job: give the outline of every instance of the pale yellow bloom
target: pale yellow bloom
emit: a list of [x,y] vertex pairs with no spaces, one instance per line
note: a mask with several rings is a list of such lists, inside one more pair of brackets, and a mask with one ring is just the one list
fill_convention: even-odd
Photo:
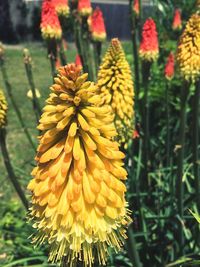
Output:
[[180,72],[184,79],[190,81],[194,81],[198,79],[200,75],[200,15],[198,14],[194,14],[188,21],[180,39],[179,45],[178,46],[177,57],[177,61],[179,65]]
[[123,243],[123,239],[126,238],[125,229],[130,220],[126,206],[124,195],[126,188],[122,180],[126,179],[127,174],[122,161],[124,154],[119,151],[118,144],[110,139],[117,134],[109,112],[109,106],[102,106],[102,100],[98,94],[98,88],[94,83],[87,81],[87,74],[80,74],[81,68],[73,63],[59,69],[59,74],[51,88],[51,92],[43,111],[38,129],[44,132],[39,138],[40,142],[36,158],[37,164],[32,173],[33,177],[27,188],[32,191],[32,199],[31,216],[35,222],[34,226],[39,231],[33,239],[36,244],[41,243],[47,240],[50,245],[50,253],[49,260],[61,262],[64,258],[66,266],[76,266],[77,259],[83,261],[85,266],[91,266],[95,261],[105,265],[109,246],[118,251]]
[[126,59],[121,45],[118,39],[112,39],[110,46],[104,57],[98,73],[98,85],[100,89],[100,94],[104,101],[104,103],[110,105],[112,108],[113,118],[118,134],[118,141],[122,144],[127,144],[128,140],[131,139],[133,131],[134,125],[134,90],[132,77],[130,67]]

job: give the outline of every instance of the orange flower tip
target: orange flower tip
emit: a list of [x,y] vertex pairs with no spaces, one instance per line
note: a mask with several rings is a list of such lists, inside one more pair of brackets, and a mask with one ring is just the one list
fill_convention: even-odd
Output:
[[181,30],[182,28],[181,13],[179,9],[175,9],[174,15],[173,22],[172,26],[173,30]]
[[43,39],[47,39],[45,40],[52,39],[61,39],[62,33],[62,31],[60,23],[55,9],[51,0],[43,0],[42,7],[41,22],[40,26],[42,34]]
[[97,6],[93,13],[90,20],[89,25],[92,37],[93,40],[96,41],[102,42],[103,41],[106,39],[106,33],[104,21],[103,16],[103,14],[100,8],[98,7]]
[[140,56],[142,60],[151,62],[155,61],[158,57],[159,52],[158,37],[157,31],[156,29],[156,25],[153,19],[151,18],[150,18],[146,20],[143,26],[142,34],[142,38],[139,49],[139,56]]
[[175,62],[174,54],[172,53],[170,53],[168,57],[167,62],[165,66],[164,74],[166,79],[171,80],[174,76],[174,67],[175,63],[174,60]]
[[132,138],[135,139],[139,138],[140,136],[138,131],[136,130],[134,130],[133,133]]
[[58,74],[54,81],[40,120],[39,129],[43,131],[39,138],[39,144],[35,159],[37,165],[32,172],[33,179],[29,183],[28,188],[32,193],[32,205],[30,211],[30,218],[34,220],[33,227],[38,230],[33,239],[33,243],[38,244],[47,241],[50,247],[49,260],[69,266],[75,266],[78,261],[83,261],[83,265],[91,267],[97,260],[100,265],[105,265],[110,246],[118,251],[121,247],[126,236],[126,228],[131,221],[125,198],[126,187],[123,181],[127,178],[127,173],[123,166],[124,154],[119,151],[119,144],[113,140],[116,134],[109,106],[103,105],[98,86],[87,80],[88,74],[81,74],[81,67],[74,63],[58,68]]
[[85,17],[89,16],[92,12],[92,9],[90,0],[78,0],[78,9],[77,7],[78,12],[81,16]]

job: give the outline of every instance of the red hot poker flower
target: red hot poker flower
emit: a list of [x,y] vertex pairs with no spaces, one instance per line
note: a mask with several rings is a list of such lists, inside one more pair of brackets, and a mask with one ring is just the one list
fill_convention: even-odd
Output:
[[179,9],[175,9],[174,15],[173,22],[172,26],[173,30],[180,30],[182,28],[181,13]]
[[86,16],[86,17],[88,16],[92,13],[92,9],[90,0],[78,0],[78,13],[82,16]]
[[158,36],[156,28],[156,25],[153,19],[151,18],[150,18],[146,20],[143,26],[142,35],[142,40],[140,44],[139,53],[140,56],[143,60],[148,61],[154,61],[157,59],[159,51],[158,40]]
[[138,17],[139,14],[139,0],[134,0],[133,5],[133,10]]
[[43,0],[42,7],[41,22],[40,26],[42,34],[42,37],[45,39],[60,39],[62,34],[62,32],[59,20],[54,7],[51,1],[52,0]]
[[165,78],[169,80],[171,80],[174,76],[174,62],[175,64],[174,54],[171,52],[168,57],[167,62],[165,66],[164,75],[165,73]]
[[101,9],[98,7],[97,6],[93,13],[91,17],[91,26],[90,26],[92,37],[93,40],[101,42],[105,40],[106,38],[106,33],[104,21],[103,15]]

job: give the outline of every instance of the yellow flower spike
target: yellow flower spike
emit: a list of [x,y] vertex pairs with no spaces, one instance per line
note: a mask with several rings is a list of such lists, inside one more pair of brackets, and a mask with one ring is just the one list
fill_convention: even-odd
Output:
[[195,81],[199,78],[200,74],[200,15],[198,14],[193,14],[187,23],[179,42],[177,54],[177,61],[179,65],[180,72],[184,79],[188,81]]
[[[118,135],[117,139],[120,144],[124,144],[126,147],[128,142],[131,138],[134,126],[134,90],[130,67],[126,59],[121,45],[118,39],[112,39],[110,46],[104,57],[98,73],[98,85],[100,89],[100,93],[104,101],[104,103],[110,105],[112,109],[114,123],[117,130]],[[112,135],[111,131],[107,131],[111,133],[106,136]],[[102,126],[105,127],[105,125]]]
[[38,231],[33,239],[33,243],[39,244],[48,241],[50,248],[49,261],[64,263],[69,267],[76,266],[77,262],[82,260],[85,266],[91,267],[97,260],[100,265],[105,264],[108,253],[108,248],[111,247],[118,251],[122,245],[122,240],[126,238],[125,229],[130,221],[129,212],[126,208],[126,202],[124,196],[126,188],[122,180],[126,179],[127,174],[123,166],[124,154],[119,151],[119,144],[111,140],[116,133],[109,107],[105,105],[101,106],[99,104],[102,100],[97,97],[99,90],[94,83],[87,81],[87,74],[81,75],[81,67],[71,64],[61,68],[53,86],[40,120],[39,129],[44,131],[39,138],[40,142],[36,158],[37,164],[32,173],[33,177],[27,188],[32,192],[32,206],[30,210],[30,216],[34,222],[34,226]]
[[7,121],[6,116],[7,118],[7,112],[8,106],[7,108],[7,103],[6,99],[2,90],[0,90],[0,128],[4,128],[6,125]]

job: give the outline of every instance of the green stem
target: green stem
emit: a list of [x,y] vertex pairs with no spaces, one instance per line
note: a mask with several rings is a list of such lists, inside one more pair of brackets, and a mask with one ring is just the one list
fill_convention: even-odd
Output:
[[130,9],[131,27],[132,40],[133,48],[134,65],[135,83],[136,96],[138,99],[139,93],[139,64],[138,55],[137,38],[137,30],[138,26],[137,19],[135,16],[133,11],[132,10],[133,1],[131,0],[130,1]]
[[169,118],[170,120],[169,115],[170,117],[169,110],[169,85],[167,81],[166,83],[166,100],[165,98],[166,102],[166,126],[167,130],[166,139],[166,158],[167,168],[170,164],[170,131]]
[[143,104],[143,128],[144,132],[143,141],[143,153],[144,173],[144,184],[146,187],[147,189],[148,185],[148,171],[149,151],[149,137],[150,139],[149,132],[149,101],[148,94],[149,80],[150,76],[151,62],[142,62],[143,76],[144,97]]
[[64,48],[63,44],[63,40],[61,38],[61,41],[59,43],[59,54],[62,66],[65,66],[67,63],[67,61]]
[[83,17],[82,19],[81,30],[81,41],[83,45],[83,56],[84,58],[86,71],[88,74],[89,79],[93,81],[94,80],[93,67],[93,62],[91,54],[90,43],[89,31],[88,28],[87,17]]
[[26,209],[28,209],[28,202],[24,193],[18,181],[16,176],[15,175],[13,168],[10,161],[9,155],[7,150],[6,141],[6,133],[5,129],[0,129],[0,143],[3,157],[4,163],[8,173],[8,176],[16,191],[23,204]]
[[21,114],[20,109],[19,109],[17,104],[13,96],[12,92],[12,88],[10,83],[9,83],[7,74],[6,69],[4,63],[4,62],[1,58],[0,60],[0,64],[2,75],[6,89],[7,89],[8,96],[9,96],[15,111],[20,123],[23,130],[28,140],[35,152],[36,148],[35,145],[32,140],[31,136],[25,124]]
[[198,211],[200,211],[200,187],[199,164],[199,138],[199,122],[200,124],[199,115],[199,110],[200,88],[200,79],[196,82],[195,86],[195,90],[193,108],[193,143],[193,164],[194,168],[195,186],[196,193],[197,205]]
[[36,122],[38,123],[41,113],[41,110],[39,102],[36,95],[35,85],[33,77],[32,68],[31,64],[29,63],[24,63],[27,76],[28,80],[32,93],[32,102],[33,108],[36,118]]
[[[189,86],[185,81],[184,83],[181,92],[181,105],[180,118],[179,141],[178,145],[179,145],[178,153],[177,170],[177,185],[176,183],[177,201],[178,214],[179,216],[181,221],[183,220],[184,208],[184,204],[183,200],[184,194],[183,175],[184,160],[185,148],[185,137],[186,117],[187,100],[188,96],[188,86]],[[180,248],[179,252],[181,256],[183,253],[184,238],[183,231],[183,226],[182,222],[180,222],[179,226],[178,235]]]
[[131,227],[130,225],[128,229],[128,233],[127,246],[128,254],[133,264],[133,266],[138,267],[142,267],[142,266],[139,255],[137,250],[136,241],[134,236],[133,231],[131,228]]
[[56,67],[57,51],[57,41],[54,39],[51,39],[47,40],[47,45],[48,57],[50,61],[51,70],[53,81],[54,83],[54,78],[56,75]]
[[93,43],[94,53],[95,64],[96,74],[95,76],[97,77],[98,69],[101,61],[101,57],[102,43],[98,41],[94,41]]

